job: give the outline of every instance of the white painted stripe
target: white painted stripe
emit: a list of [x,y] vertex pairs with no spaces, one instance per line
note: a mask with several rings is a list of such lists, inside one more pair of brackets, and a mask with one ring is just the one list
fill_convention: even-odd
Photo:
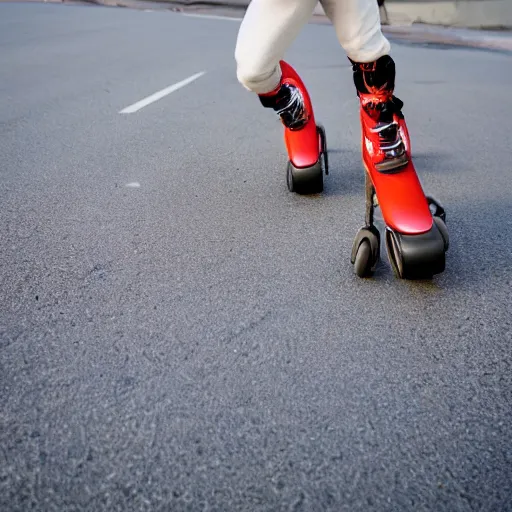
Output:
[[123,114],[127,114],[134,113],[143,108],[157,101],[196,80],[205,74],[207,72],[202,71],[166,88],[163,89],[131,105],[123,109],[118,113]]
[[186,13],[181,14],[186,17],[197,18],[211,19],[224,20],[235,21],[239,22],[243,19],[242,18],[238,18],[226,16],[214,15],[191,14],[187,13]]

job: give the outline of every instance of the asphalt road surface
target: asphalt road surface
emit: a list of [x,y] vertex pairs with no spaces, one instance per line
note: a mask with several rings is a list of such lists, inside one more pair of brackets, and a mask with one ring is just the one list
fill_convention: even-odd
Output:
[[[329,25],[307,25],[286,56],[308,84],[318,118],[326,127],[332,167],[322,195],[304,198],[288,192],[280,121],[237,83],[233,53],[239,21],[112,8],[42,4],[0,4],[0,421],[0,509],[7,511],[46,510],[279,511],[503,511],[512,509],[512,285],[512,189],[510,177],[512,56],[505,54],[397,43],[392,46],[398,69],[396,93],[404,102],[418,172],[426,190],[445,204],[451,237],[446,272],[430,281],[410,282],[395,279],[385,257],[372,280],[357,279],[349,260],[352,241],[364,218],[364,184],[359,148],[358,106],[347,61]],[[178,90],[164,89],[200,73]]]

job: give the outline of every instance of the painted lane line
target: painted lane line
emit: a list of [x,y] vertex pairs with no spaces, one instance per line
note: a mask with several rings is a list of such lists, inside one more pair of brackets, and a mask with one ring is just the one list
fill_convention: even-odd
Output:
[[123,114],[129,114],[134,113],[143,108],[159,100],[185,86],[196,80],[205,74],[207,72],[202,71],[157,92],[127,107],[123,109],[118,113]]

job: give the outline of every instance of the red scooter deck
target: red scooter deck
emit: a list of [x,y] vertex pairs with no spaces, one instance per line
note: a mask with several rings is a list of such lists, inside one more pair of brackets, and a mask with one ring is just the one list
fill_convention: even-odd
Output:
[[374,187],[385,224],[394,230],[403,234],[413,235],[427,232],[432,228],[433,218],[426,198],[411,159],[410,141],[408,131],[403,119],[395,117],[395,121],[398,123],[402,139],[404,141],[408,162],[403,168],[388,172],[380,172],[375,166],[372,159],[380,153],[378,135],[370,131],[373,122],[362,110],[361,119],[363,128],[362,147],[363,161]]
[[431,229],[433,221],[429,206],[414,168],[412,162],[395,174],[384,174],[375,169],[371,162],[365,161],[365,166],[374,186],[384,221],[389,227],[403,234],[418,234],[427,232]]
[[309,122],[301,131],[293,132],[289,130],[285,130],[285,144],[290,160],[296,168],[308,168],[314,166],[317,162],[319,158],[321,149],[320,139],[317,131],[317,127],[313,115]]
[[308,168],[314,166],[318,161],[321,151],[321,147],[316,125],[315,118],[309,94],[302,80],[292,67],[284,61],[280,61],[281,68],[283,77],[283,81],[295,86],[301,91],[306,109],[309,115],[309,119],[305,127],[300,130],[292,130],[286,129],[284,134],[285,144],[291,163],[297,168]]

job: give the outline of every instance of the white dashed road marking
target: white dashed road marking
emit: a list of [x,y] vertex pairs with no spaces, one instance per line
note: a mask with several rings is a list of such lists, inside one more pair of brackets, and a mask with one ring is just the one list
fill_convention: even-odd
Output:
[[204,70],[183,80],[159,91],[127,107],[123,109],[118,113],[123,114],[129,114],[134,113],[143,108],[155,102],[198,79],[206,73]]

